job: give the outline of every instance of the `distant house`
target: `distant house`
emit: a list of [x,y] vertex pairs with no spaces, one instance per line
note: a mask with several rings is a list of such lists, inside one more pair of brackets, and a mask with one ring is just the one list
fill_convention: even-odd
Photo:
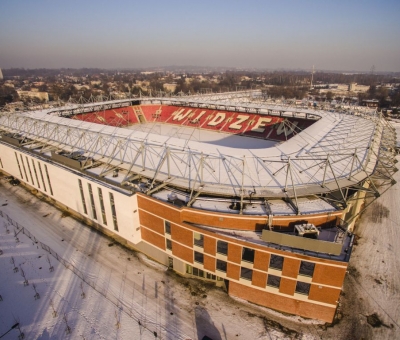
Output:
[[50,101],[49,100],[48,92],[30,91],[24,91],[18,90],[17,92],[20,98],[36,98],[42,101],[46,102]]
[[177,83],[164,83],[163,86],[164,90],[168,91],[169,92],[174,92],[177,86]]
[[371,107],[378,107],[379,105],[379,101],[375,99],[370,99],[372,100],[362,100],[362,106]]

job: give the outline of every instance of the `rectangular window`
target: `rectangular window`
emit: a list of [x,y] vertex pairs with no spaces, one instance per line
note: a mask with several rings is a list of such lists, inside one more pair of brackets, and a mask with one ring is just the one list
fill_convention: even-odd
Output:
[[217,243],[217,253],[224,254],[222,255],[227,255],[228,248],[228,244],[227,242],[218,240]]
[[216,276],[216,275],[210,273],[199,269],[191,266],[190,265],[186,265],[186,273],[189,274],[196,276],[203,277],[207,278],[207,279],[216,281],[218,279]]
[[242,254],[242,261],[245,261],[250,263],[254,263],[254,257],[255,253],[254,249],[250,249],[250,248],[243,247]]
[[26,160],[28,169],[30,176],[32,184],[34,185],[34,182],[30,166],[28,157],[26,155]]
[[116,211],[114,199],[113,193],[110,192],[109,195],[111,208],[113,221],[114,226],[114,230],[117,231],[118,231],[118,227]]
[[20,157],[24,172],[26,181],[29,182],[25,166],[23,159],[22,153],[21,155],[20,153]]
[[216,279],[216,275],[206,272],[206,278],[212,280],[214,280],[215,281]]
[[307,261],[301,261],[299,272],[300,276],[301,275],[312,277],[314,272],[315,264]]
[[216,269],[223,272],[226,272],[227,268],[227,262],[217,259],[216,265]]
[[101,188],[98,188],[98,192],[100,204],[102,217],[103,223],[105,225],[107,225],[107,222],[105,208],[103,198],[102,192]]
[[296,286],[295,292],[300,294],[309,295],[310,288],[310,284],[308,283],[297,281]]
[[22,179],[24,178],[22,174],[20,165],[17,154],[15,151],[15,156],[19,170],[20,176]]
[[172,241],[170,239],[166,239],[166,247],[167,249],[172,251]]
[[204,271],[200,269],[193,267],[193,273],[192,275],[200,277],[204,277]]
[[97,216],[94,200],[92,189],[92,187],[90,183],[88,183],[89,194],[92,211],[92,214],[94,219],[97,220]]
[[247,280],[251,281],[252,280],[252,276],[253,270],[251,269],[246,268],[242,267],[241,268],[241,272],[240,277]]
[[44,164],[46,174],[49,186],[49,189],[52,196],[53,194],[52,188],[51,184],[50,179],[48,172],[47,166],[48,165]]
[[194,254],[194,258],[195,262],[197,262],[203,264],[204,262],[204,257],[203,253],[197,252],[195,250]]
[[269,267],[274,269],[281,270],[282,270],[283,266],[283,264],[284,258],[282,256],[271,254]]
[[165,221],[164,223],[165,227],[165,233],[170,235],[171,233],[171,225],[169,221]]
[[81,196],[82,206],[83,204],[84,213],[87,215],[88,214],[86,205],[84,193],[82,183],[83,182],[79,179],[78,178],[80,192]]
[[45,184],[43,175],[40,162],[38,162],[39,171],[43,185],[44,190],[46,193],[47,189],[46,191],[46,186]]
[[195,245],[200,247],[203,248],[204,246],[204,236],[202,234],[195,232],[193,234],[194,239],[194,243]]
[[279,288],[281,279],[280,277],[273,275],[268,275],[267,281],[267,285],[272,287]]
[[40,190],[40,185],[37,173],[35,164],[33,159],[31,159],[32,164],[34,171],[35,176],[38,187]]

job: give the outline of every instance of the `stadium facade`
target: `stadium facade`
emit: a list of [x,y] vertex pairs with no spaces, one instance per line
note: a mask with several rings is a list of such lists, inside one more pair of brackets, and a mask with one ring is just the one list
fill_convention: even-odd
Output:
[[367,202],[378,197],[394,183],[392,175],[395,170],[395,131],[381,116],[368,113],[343,113],[274,106],[228,95],[212,97],[142,98],[69,105],[60,108],[14,113],[3,111],[0,116],[0,170],[22,182],[28,188],[125,245],[139,251],[172,268],[182,275],[193,276],[225,286],[229,295],[280,311],[330,322],[334,319],[354,240],[352,232],[356,218]]

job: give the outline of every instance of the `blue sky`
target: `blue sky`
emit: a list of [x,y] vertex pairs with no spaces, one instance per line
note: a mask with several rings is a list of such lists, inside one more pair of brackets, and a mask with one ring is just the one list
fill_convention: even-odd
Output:
[[140,1],[116,0],[79,1],[34,0],[0,0],[0,68],[16,67],[35,68],[82,67],[127,68],[175,65],[217,66],[276,69],[281,68],[295,68],[310,69],[314,64],[316,69],[369,71],[374,64],[376,71],[400,71],[400,0],[369,1],[339,0],[335,1],[283,0],[203,1],[151,0]]

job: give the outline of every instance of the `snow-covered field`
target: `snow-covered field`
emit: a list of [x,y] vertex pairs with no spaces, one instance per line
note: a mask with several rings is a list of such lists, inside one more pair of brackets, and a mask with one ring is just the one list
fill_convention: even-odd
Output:
[[[112,283],[112,272],[107,273],[101,270],[101,266],[92,266],[88,269],[83,256],[76,251],[64,253],[63,259],[53,251],[54,257],[49,254],[47,247],[32,236],[28,238],[27,231],[3,214],[0,223],[0,248],[3,252],[0,258],[0,292],[2,300],[0,306],[0,336],[18,322],[20,326],[6,335],[3,339],[16,339],[21,330],[26,339],[61,339],[65,338],[80,339],[155,339],[154,331],[165,337],[165,331],[157,321],[157,312],[147,317],[142,310],[146,309],[146,287],[141,291],[126,291],[124,286],[115,292]],[[129,293],[141,295],[142,304],[138,305],[134,299],[125,298],[119,294],[131,295]],[[36,229],[33,224],[26,221],[32,230]]]
[[[26,339],[200,339],[206,334],[214,339],[286,339],[301,335],[296,329],[298,317],[290,317],[280,322],[281,315],[272,311],[267,320],[263,309],[229,298],[223,290],[201,281],[182,278],[141,255],[125,249],[29,193],[22,187],[9,185],[3,176],[0,180],[0,209],[3,215],[0,219],[0,249],[4,252],[0,257],[0,294],[3,299],[0,303],[0,336],[18,322]],[[20,332],[14,328],[3,339],[16,339]],[[25,286],[21,269],[29,284]],[[319,323],[310,320],[307,327]],[[27,236],[28,232],[32,234],[32,240]],[[41,298],[35,299],[36,291]],[[19,268],[18,272],[14,272],[14,267]]]
[[[17,322],[26,339],[200,339],[206,334],[214,340],[247,339],[400,339],[400,236],[399,183],[393,187],[365,212],[356,231],[360,238],[354,250],[340,303],[341,320],[330,328],[316,321],[303,319],[295,316],[288,316],[241,301],[231,299],[222,289],[197,280],[183,278],[140,255],[125,249],[28,192],[21,186],[13,187],[4,178],[0,176],[0,209],[4,215],[0,217],[0,273],[0,339],[18,339],[20,333],[17,327],[1,338]],[[400,171],[395,177],[400,183]],[[31,239],[27,235],[27,231],[32,234]],[[23,285],[26,279],[30,285]],[[36,292],[40,297],[35,299]]]

